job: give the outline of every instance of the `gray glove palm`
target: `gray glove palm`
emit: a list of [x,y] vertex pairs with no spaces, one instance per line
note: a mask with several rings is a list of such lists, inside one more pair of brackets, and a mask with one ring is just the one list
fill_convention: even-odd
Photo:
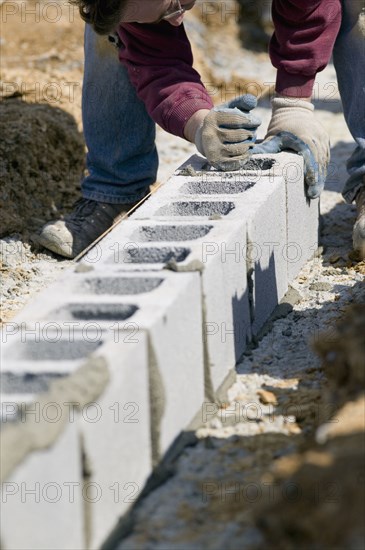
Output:
[[213,108],[204,119],[203,123],[199,126],[196,132],[194,141],[199,152],[206,157],[209,163],[214,167],[219,170],[227,171],[232,170],[239,170],[250,157],[250,151],[255,143],[257,127],[261,124],[261,120],[250,112],[257,104],[256,97],[250,94],[246,94],[218,107]]

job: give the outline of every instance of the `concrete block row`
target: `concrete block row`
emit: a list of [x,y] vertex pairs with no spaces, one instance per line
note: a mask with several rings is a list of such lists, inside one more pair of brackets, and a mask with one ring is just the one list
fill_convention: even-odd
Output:
[[212,392],[217,390],[244,350],[251,335],[251,326],[246,268],[246,222],[235,220],[223,224],[213,220],[202,222],[195,221],[185,222],[166,221],[154,222],[152,217],[151,221],[129,220],[127,224],[121,224],[103,243],[103,256],[108,269],[116,269],[127,273],[138,269],[142,271],[153,269],[160,273],[167,267],[176,273],[189,272],[194,273],[200,280],[203,305],[203,337],[206,349],[205,381],[206,393],[212,398]]
[[[132,215],[132,219],[178,220],[219,218],[222,223],[237,219],[246,225],[247,238],[246,243],[246,263],[251,291],[252,321],[252,333],[257,334],[270,313],[286,292],[289,282],[295,278],[304,264],[314,255],[318,245],[319,199],[310,200],[306,199],[302,157],[289,153],[268,156],[258,155],[253,159],[254,169],[228,173],[204,170],[204,158],[195,155],[180,169],[180,174],[173,177],[146,203]],[[196,175],[185,177],[187,172]]]
[[[204,381],[201,292],[199,273],[161,272],[157,278],[156,273],[112,273],[105,278],[103,271],[89,273],[66,272],[59,281],[44,291],[42,298],[30,304],[23,312],[21,323],[17,319],[5,327],[2,336],[2,373],[6,393],[3,397],[2,411],[8,414],[23,400],[30,401],[47,388],[50,381],[73,373],[90,353],[101,354],[111,366],[113,376],[104,394],[94,405],[95,413],[101,415],[91,427],[88,419],[81,418],[80,431],[83,443],[83,451],[91,481],[104,497],[87,509],[87,536],[91,547],[96,549],[107,536],[119,516],[132,501],[127,499],[138,494],[152,468],[178,435],[190,422],[204,399]],[[127,500],[120,501],[122,493]]]
[[[98,252],[98,263],[119,264],[123,269],[144,269],[148,266],[158,270],[174,261],[176,270],[195,269],[202,258],[215,254],[220,256],[220,265],[207,261],[203,264],[202,280],[207,316],[210,329],[220,331],[220,327],[227,327],[234,331],[233,338],[236,360],[243,351],[251,332],[256,335],[287,289],[289,279],[286,175],[290,171],[276,168],[274,159],[272,167],[264,172],[264,177],[258,172],[230,173],[202,172],[201,176],[174,176],[155,194],[133,214],[127,224],[121,224],[103,242]],[[218,315],[209,316],[213,308],[212,303],[217,303],[216,288],[222,296],[223,306],[217,307]],[[210,353],[208,340],[209,357],[216,357],[223,368],[222,354],[218,355],[215,350]],[[221,372],[216,379],[212,373],[214,390],[222,383]],[[94,252],[84,260],[92,265],[95,261]],[[242,288],[243,283],[245,287],[246,298],[242,298],[242,291],[235,292],[235,288]],[[217,275],[217,269],[221,272],[226,267],[222,281]],[[248,324],[248,302],[251,306],[251,319]],[[228,368],[233,368],[236,361],[232,361],[232,352]],[[300,162],[295,161],[296,175],[300,167]],[[298,260],[301,266],[304,261],[304,256]],[[237,345],[237,340],[241,340],[244,345]],[[223,353],[227,354],[228,342]],[[197,165],[197,157],[192,160]],[[211,277],[213,286],[209,283]]]
[[[262,185],[271,186],[276,178],[283,178],[285,182],[286,224],[286,245],[283,255],[287,268],[289,281],[295,278],[306,261],[314,255],[318,241],[318,231],[319,199],[310,200],[306,199],[303,169],[303,161],[300,156],[289,153],[282,153],[278,155],[256,155],[252,162],[254,169],[228,173],[204,170],[205,160],[197,155],[190,158],[172,178],[146,203],[131,216],[135,219],[148,218],[153,211],[154,218],[171,214],[173,218],[189,216],[214,217],[220,216],[223,220],[230,219],[236,215],[240,218],[242,205],[237,209],[234,199],[242,197],[244,203],[253,203],[264,199]],[[179,195],[181,204],[169,203]],[[196,174],[187,178],[186,173]],[[209,202],[215,202],[209,208]]]
[[[150,403],[150,378],[147,335],[141,331],[136,342],[131,342],[129,333],[118,332],[118,343],[108,339],[90,356],[86,364],[87,351],[80,333],[76,331],[72,340],[58,339],[59,334],[48,329],[48,340],[43,339],[40,348],[29,336],[24,326],[21,334],[10,337],[4,347],[3,356],[1,408],[2,412],[2,493],[2,513],[1,542],[4,549],[33,548],[56,549],[70,548],[74,549],[99,548],[120,517],[137,498],[152,468],[152,445],[150,435],[151,416]],[[92,359],[101,360],[107,374],[102,381],[95,374]],[[73,350],[64,362],[62,358],[67,346]],[[87,395],[94,388],[93,397]]]
[[[67,528],[59,542],[50,530],[40,547],[38,534],[30,527],[27,539],[13,536],[13,522],[1,535],[3,549],[32,547],[63,548],[98,548],[138,493],[149,473],[180,432],[185,429],[206,398],[214,399],[251,337],[256,334],[285,293],[289,283],[316,249],[318,226],[318,200],[307,203],[304,193],[302,158],[289,153],[270,157],[256,156],[250,163],[249,169],[235,174],[204,170],[205,159],[195,155],[165,184],[128,219],[119,225],[84,258],[81,266],[67,271],[5,328],[2,334],[2,379],[3,383],[2,424],[16,442],[22,435],[22,403],[42,402],[44,407],[51,398],[64,410],[71,399],[67,393],[74,376],[72,395],[81,396],[74,422],[62,423],[62,434],[70,439],[73,432],[73,474],[67,472],[78,496],[61,510],[67,526],[71,513],[77,520],[76,533],[65,543]],[[16,479],[27,484],[38,475],[40,484],[49,483],[40,459],[51,460],[62,470],[65,458],[58,446],[61,440],[59,435],[46,449],[28,449],[6,464],[4,484]],[[100,387],[79,376],[84,361],[105,361],[108,379],[93,400],[88,388]],[[31,526],[36,509],[28,499],[17,520]],[[45,434],[45,423],[30,426],[33,433]],[[47,505],[51,525],[58,518]],[[6,502],[6,515],[11,516],[13,508]],[[61,392],[54,397],[54,388],[61,384]],[[84,490],[91,482],[91,498]],[[33,471],[27,465],[30,459],[34,460]]]
[[[51,286],[44,292],[42,301],[29,304],[23,311],[24,321],[19,325],[12,322],[7,328],[8,344],[4,346],[5,362],[12,372],[27,370],[32,372],[38,369],[42,372],[47,368],[54,372],[74,366],[74,359],[83,358],[103,344],[112,341],[119,345],[138,344],[146,348],[145,353],[149,358],[150,370],[149,374],[151,389],[159,420],[154,419],[152,439],[156,459],[166,451],[180,431],[188,425],[204,398],[204,379],[201,296],[199,273],[186,273],[160,272],[157,277],[155,272],[113,274],[106,277],[96,271],[91,274],[65,273],[63,278]],[[127,294],[126,287],[132,292],[147,289],[140,294]],[[148,337],[142,342],[139,337],[145,333]],[[15,341],[11,343],[9,337],[14,332]],[[111,294],[111,287],[119,293]]]

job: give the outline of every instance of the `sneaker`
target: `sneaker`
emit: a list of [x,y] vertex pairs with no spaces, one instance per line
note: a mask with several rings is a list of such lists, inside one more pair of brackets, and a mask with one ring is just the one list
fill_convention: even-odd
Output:
[[360,259],[365,260],[365,186],[357,194],[355,199],[357,208],[357,218],[353,230],[353,245],[354,249],[359,253]]
[[62,220],[47,223],[42,229],[40,234],[36,235],[34,239],[37,243],[57,254],[69,258],[74,258],[84,250],[117,221],[125,216],[137,202],[129,204],[115,204],[100,202],[88,199],[80,198],[74,205],[74,210]]

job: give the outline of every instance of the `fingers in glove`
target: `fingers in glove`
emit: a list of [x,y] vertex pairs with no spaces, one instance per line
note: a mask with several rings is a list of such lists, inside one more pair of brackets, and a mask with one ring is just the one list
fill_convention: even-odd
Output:
[[296,136],[288,132],[280,132],[274,137],[266,140],[260,144],[254,146],[251,151],[252,154],[262,154],[277,153],[286,150],[292,150],[299,154],[303,157],[304,165],[304,176],[307,187],[307,194],[309,198],[315,198],[319,196],[324,187],[327,171],[326,167],[327,163],[322,166],[317,163],[314,155],[308,145]]
[[249,144],[245,143],[239,143],[227,144],[223,146],[222,155],[223,158],[237,158],[246,157],[250,148]]
[[252,154],[273,154],[278,153],[282,151],[282,139],[277,136],[270,138],[266,139],[261,143],[254,146],[251,151]]
[[261,143],[256,145],[253,152],[254,154],[265,153],[277,153],[286,150],[291,150],[299,153],[304,156],[303,154],[312,155],[309,146],[303,141],[293,134],[289,132],[279,132],[276,136],[266,139]]
[[245,94],[233,99],[224,105],[230,108],[237,108],[241,110],[242,111],[249,111],[253,109],[257,106],[257,99],[254,95],[250,94]]
[[312,151],[308,145],[296,136],[288,132],[282,132],[277,135],[281,137],[283,144],[283,149],[291,149],[302,155],[304,162],[304,176],[307,187],[307,194],[309,198],[315,198],[319,196],[324,187],[327,174],[327,159],[324,159],[323,163],[318,163]]
[[[323,191],[326,179],[325,177],[319,176],[319,177],[316,183],[312,185],[313,184],[307,185],[307,197],[311,199],[318,198],[322,192]],[[307,183],[307,179],[306,182]]]
[[304,150],[301,154],[303,156],[304,164],[304,172],[305,182],[307,186],[307,194],[309,198],[315,198],[319,197],[324,187],[325,182],[327,174],[327,170],[326,166],[320,166],[316,161],[314,156],[308,147],[308,150]]
[[257,128],[261,124],[261,120],[256,116],[250,113],[243,113],[237,109],[226,109],[215,111],[214,115],[215,119],[215,123],[222,128]]
[[222,144],[224,144],[250,142],[254,141],[255,137],[256,137],[255,133],[249,130],[243,129],[224,129],[218,128],[217,134]]

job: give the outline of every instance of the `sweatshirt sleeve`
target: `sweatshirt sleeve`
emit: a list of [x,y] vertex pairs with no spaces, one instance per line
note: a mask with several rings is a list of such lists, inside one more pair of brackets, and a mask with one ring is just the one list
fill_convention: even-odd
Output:
[[127,68],[131,82],[135,88],[138,96],[144,103],[151,118],[169,133],[184,137],[184,128],[186,123],[197,110],[204,109],[211,109],[213,105],[210,96],[202,83],[199,74],[192,68],[193,60],[191,47],[183,26],[175,27],[166,22],[162,22],[154,25],[148,24],[123,24],[119,26],[118,33],[122,44],[119,54],[120,61]]
[[341,23],[341,0],[273,0],[272,12],[275,31],[270,43],[270,55],[272,63],[277,69],[276,91],[282,95],[294,97],[311,97],[316,74],[324,69],[330,60],[333,48]]

